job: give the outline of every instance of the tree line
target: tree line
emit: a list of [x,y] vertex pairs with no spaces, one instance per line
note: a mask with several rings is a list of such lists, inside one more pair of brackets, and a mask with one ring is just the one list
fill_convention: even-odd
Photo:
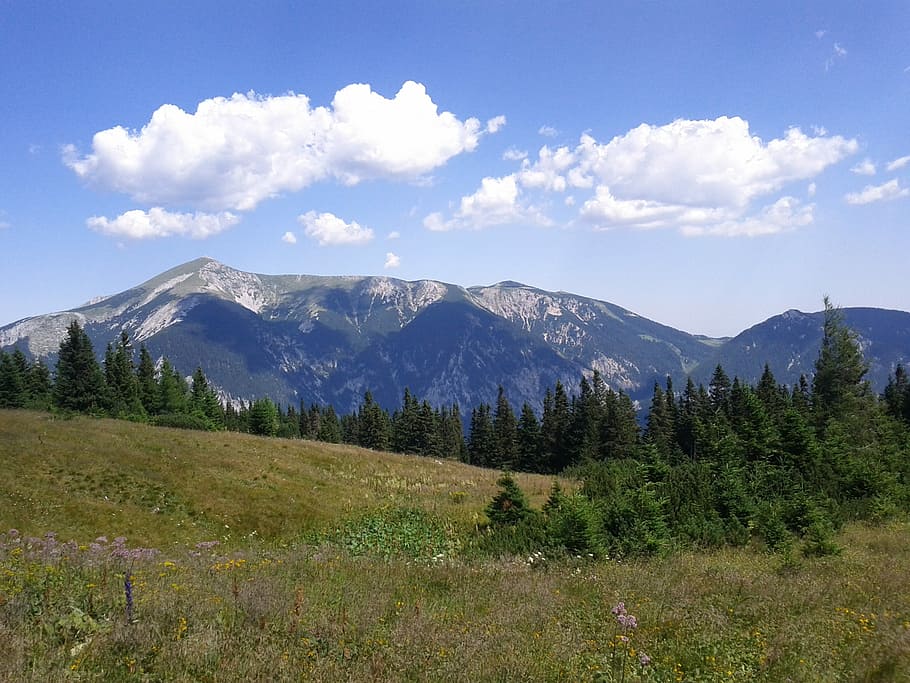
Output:
[[89,338],[75,320],[66,331],[53,376],[42,359],[30,363],[21,351],[0,352],[0,406],[84,412],[197,429],[225,429],[272,436],[311,439],[462,461],[501,470],[574,475],[582,484],[573,494],[555,493],[548,508],[552,514],[562,506],[574,515],[560,523],[577,545],[611,528],[611,538],[638,538],[638,549],[656,549],[673,538],[700,545],[746,542],[756,530],[773,546],[795,534],[815,533],[820,539],[844,519],[882,517],[910,509],[910,381],[902,365],[897,365],[882,396],[876,396],[865,379],[867,367],[857,340],[836,309],[826,299],[823,340],[812,379],[803,377],[792,387],[777,383],[768,365],[756,386],[731,377],[718,365],[707,387],[690,380],[678,391],[669,378],[655,385],[644,425],[639,424],[637,408],[628,395],[610,388],[596,371],[570,394],[560,381],[542,397],[540,413],[527,403],[516,413],[501,387],[495,404],[481,403],[464,420],[457,405],[436,408],[405,390],[401,406],[389,413],[367,393],[357,411],[339,415],[331,405],[280,406],[268,398],[223,405],[198,367],[187,382],[165,357],[157,365],[143,345],[136,361],[129,337],[124,331],[98,364]]

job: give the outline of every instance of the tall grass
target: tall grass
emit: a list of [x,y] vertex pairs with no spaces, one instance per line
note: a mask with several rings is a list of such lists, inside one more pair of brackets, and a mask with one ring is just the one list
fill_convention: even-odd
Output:
[[[910,681],[910,525],[848,526],[838,537],[840,555],[817,558],[769,554],[757,548],[675,553],[660,559],[606,562],[541,556],[478,560],[460,552],[480,512],[495,492],[496,474],[449,463],[233,435],[202,435],[103,421],[53,421],[32,413],[0,413],[0,455],[10,474],[1,483],[0,529],[20,528],[0,534],[0,680],[7,681],[524,681],[802,681]],[[519,479],[538,506],[551,484],[542,478]],[[612,610],[621,600],[638,623],[621,629]],[[156,482],[154,501],[140,487]],[[77,505],[92,499],[97,506],[80,513]]]

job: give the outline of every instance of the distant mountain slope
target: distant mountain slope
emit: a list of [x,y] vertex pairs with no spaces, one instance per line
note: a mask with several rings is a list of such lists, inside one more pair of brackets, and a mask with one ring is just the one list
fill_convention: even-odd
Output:
[[[581,375],[599,369],[608,384],[646,403],[654,382],[668,375],[682,383],[688,373],[705,380],[719,361],[731,375],[755,379],[767,360],[781,381],[793,381],[802,372],[811,372],[820,340],[821,316],[790,311],[726,341],[695,336],[649,320],[613,304],[562,292],[548,292],[515,282],[468,288],[427,280],[409,282],[387,277],[328,277],[301,275],[262,275],[240,271],[205,257],[176,267],[131,289],[72,310],[25,319],[0,328],[0,347],[18,346],[33,356],[53,357],[71,319],[82,323],[100,355],[124,328],[136,344],[145,343],[154,357],[166,356],[187,375],[199,365],[226,399],[247,399],[267,395],[283,402],[331,403],[344,412],[356,407],[367,389],[387,408],[398,406],[405,387],[436,405],[458,403],[464,412],[482,401],[493,402],[500,383],[516,407],[526,400],[538,408],[545,389],[561,379],[573,391]],[[910,313],[872,309],[847,309],[847,322],[858,329],[873,367],[872,377],[879,388],[895,362],[910,357]]]
[[[792,385],[804,374],[811,379],[822,341],[824,316],[823,312],[807,313],[790,310],[747,329],[721,346],[715,355],[694,373],[695,378],[706,382],[719,362],[730,377],[736,375],[751,382],[757,382],[767,362],[778,381]],[[910,312],[872,308],[844,308],[843,313],[845,322],[857,335],[869,366],[868,378],[876,389],[881,391],[898,362],[910,366]]]

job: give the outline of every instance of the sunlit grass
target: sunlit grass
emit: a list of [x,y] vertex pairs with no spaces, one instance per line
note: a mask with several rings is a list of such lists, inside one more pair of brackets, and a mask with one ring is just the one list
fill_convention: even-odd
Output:
[[[371,453],[357,449],[220,434],[200,434],[88,419],[56,421],[40,414],[0,412],[0,454],[7,473],[0,487],[0,680],[21,681],[298,681],[582,681],[586,680],[711,681],[910,681],[910,524],[848,526],[837,538],[841,554],[822,558],[768,554],[757,548],[675,553],[660,559],[595,562],[570,558],[467,559],[458,549],[495,489],[496,474],[453,463]],[[550,485],[544,477],[518,479],[539,507]],[[612,609],[621,600],[638,621],[635,629],[620,629]],[[129,620],[123,583],[129,577],[133,606]],[[402,539],[384,553],[395,534]]]

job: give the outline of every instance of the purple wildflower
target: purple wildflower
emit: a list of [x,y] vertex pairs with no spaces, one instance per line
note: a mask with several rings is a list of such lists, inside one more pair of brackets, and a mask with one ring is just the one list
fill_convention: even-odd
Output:
[[650,656],[643,652],[639,652],[639,660],[642,667],[646,667],[650,664],[651,660]]
[[610,611],[615,615],[626,615],[626,609],[623,601],[621,601]]

